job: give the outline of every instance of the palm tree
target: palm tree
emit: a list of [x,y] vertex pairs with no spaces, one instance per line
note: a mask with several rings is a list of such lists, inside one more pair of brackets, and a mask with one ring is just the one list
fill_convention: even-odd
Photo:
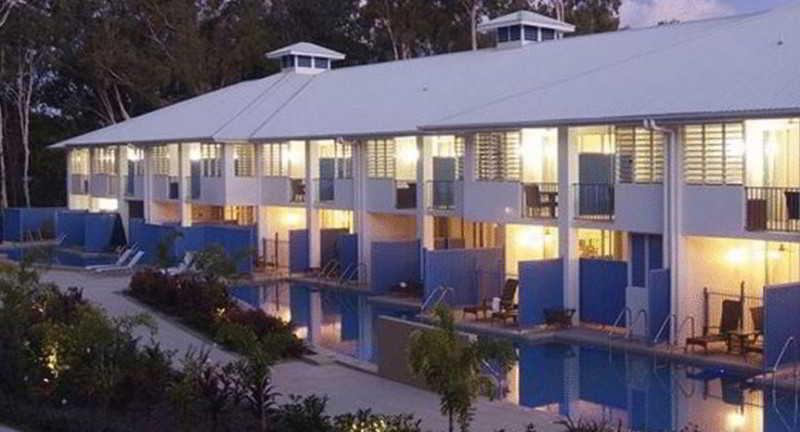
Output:
[[481,338],[475,340],[457,332],[452,312],[446,307],[440,305],[434,312],[437,322],[435,329],[417,330],[411,334],[409,348],[409,365],[413,374],[424,380],[428,387],[439,395],[441,413],[448,417],[450,432],[454,432],[454,423],[457,422],[462,432],[468,431],[473,415],[473,404],[480,395],[485,394],[491,395],[494,383],[489,377],[482,373],[485,364],[491,362],[505,375],[516,357],[511,343]]

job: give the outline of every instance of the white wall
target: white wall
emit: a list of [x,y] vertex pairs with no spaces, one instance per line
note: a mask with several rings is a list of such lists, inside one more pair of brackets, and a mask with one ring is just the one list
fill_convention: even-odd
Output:
[[744,228],[745,222],[745,192],[743,186],[702,186],[686,185],[683,190],[683,201],[680,205],[683,210],[683,234],[688,235],[699,235],[729,237],[735,237],[747,234]]
[[657,184],[616,184],[615,189],[615,206],[614,227],[619,230],[640,233],[658,234],[663,232],[663,206],[664,200],[663,185]]
[[225,189],[226,189],[225,203],[228,205],[256,205],[260,202],[261,194],[258,177],[240,177],[232,176],[226,179]]
[[522,188],[520,183],[514,182],[497,182],[476,181],[464,183],[464,217],[473,221],[494,222],[501,223],[521,220],[522,194]]

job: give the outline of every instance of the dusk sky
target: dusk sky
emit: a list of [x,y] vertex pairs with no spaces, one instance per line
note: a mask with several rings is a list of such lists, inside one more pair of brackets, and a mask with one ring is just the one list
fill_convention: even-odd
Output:
[[634,27],[653,25],[661,21],[673,19],[684,21],[744,13],[768,9],[797,0],[624,0],[621,12],[623,25]]

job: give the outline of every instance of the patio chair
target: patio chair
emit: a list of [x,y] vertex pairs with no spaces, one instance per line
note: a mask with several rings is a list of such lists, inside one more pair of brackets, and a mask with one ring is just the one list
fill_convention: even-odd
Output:
[[535,184],[524,185],[524,191],[527,210],[527,216],[531,217],[536,216],[540,216],[542,215],[538,212],[543,209],[549,210],[548,211],[547,215],[551,217],[555,216],[557,206],[557,202],[543,199],[543,194],[541,193],[540,186]]
[[[724,300],[722,303],[722,314],[719,327],[709,327],[704,329],[704,335],[696,337],[691,337],[686,339],[687,348],[690,346],[702,346],[707,354],[709,345],[713,343],[723,342],[728,343],[730,339],[728,334],[739,329],[742,318],[742,311],[741,302],[733,300]],[[707,332],[713,328],[719,331],[712,333]]]
[[[519,283],[517,279],[510,278],[506,280],[500,299],[500,306],[501,310],[514,308],[514,301]],[[488,318],[488,313],[492,311],[491,298],[486,298],[478,305],[467,306],[463,308],[463,313],[465,317],[469,314],[474,315],[476,319],[478,319],[478,315],[482,313],[484,318]]]
[[183,274],[190,270],[193,265],[194,261],[194,252],[186,252],[181,262],[177,266],[166,268],[162,272],[170,276],[175,276]]
[[544,308],[545,325],[549,327],[555,327],[564,328],[572,326],[573,318],[576,311],[575,309],[549,308]]
[[135,247],[136,246],[129,248],[122,251],[119,256],[115,263],[111,264],[105,264],[93,265],[85,266],[84,269],[88,271],[94,271],[102,268],[123,266],[131,256],[132,254],[136,252],[137,248]]
[[752,339],[747,341],[742,348],[743,354],[754,353],[763,354],[764,350],[763,327],[763,307],[752,307],[750,310],[754,330]]
[[132,270],[139,262],[141,260],[145,253],[144,251],[138,251],[130,260],[127,264],[121,266],[117,266],[107,267],[95,270],[95,273],[119,272],[123,272]]

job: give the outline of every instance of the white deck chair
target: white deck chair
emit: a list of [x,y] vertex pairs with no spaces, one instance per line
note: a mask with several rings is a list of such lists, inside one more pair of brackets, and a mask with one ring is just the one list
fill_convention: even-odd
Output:
[[90,271],[98,270],[102,268],[123,266],[126,262],[138,248],[132,246],[131,248],[124,250],[119,256],[116,262],[112,264],[101,264],[85,266],[84,269]]
[[144,251],[138,251],[130,260],[127,264],[121,266],[109,267],[98,269],[94,271],[97,273],[116,272],[127,271],[132,270],[138,263],[141,260],[145,253]]
[[163,271],[170,276],[174,276],[182,274],[188,271],[193,264],[194,258],[194,252],[185,252],[183,259],[177,266],[168,268]]

